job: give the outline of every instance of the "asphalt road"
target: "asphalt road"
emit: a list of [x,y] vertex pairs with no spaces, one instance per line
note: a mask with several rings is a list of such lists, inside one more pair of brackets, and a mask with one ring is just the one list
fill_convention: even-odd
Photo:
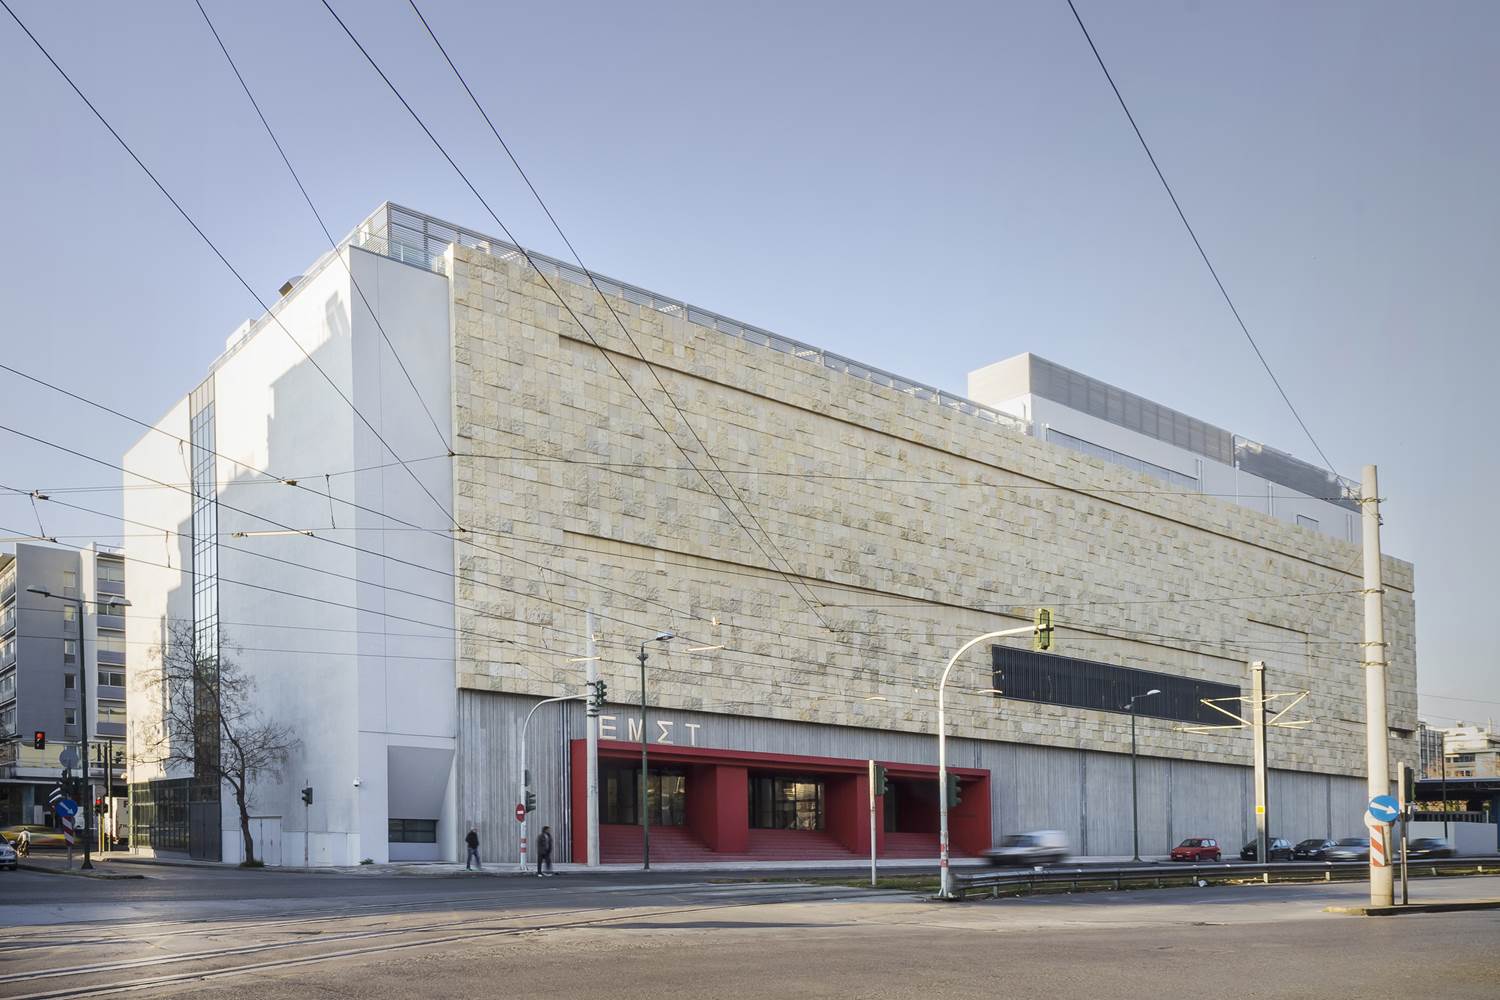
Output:
[[[1090,997],[1389,997],[1403,992],[1487,996],[1500,978],[1500,911],[1364,919],[1327,914],[1324,905],[1361,901],[1365,887],[1356,883],[1219,887],[936,904],[900,892],[874,895],[846,888],[779,883],[714,884],[673,875],[448,879],[152,867],[148,879],[107,881],[23,872],[0,876],[0,996],[42,1000],[132,992],[148,996],[267,997],[343,996],[708,997]],[[1422,880],[1416,899],[1500,896],[1500,878]]]

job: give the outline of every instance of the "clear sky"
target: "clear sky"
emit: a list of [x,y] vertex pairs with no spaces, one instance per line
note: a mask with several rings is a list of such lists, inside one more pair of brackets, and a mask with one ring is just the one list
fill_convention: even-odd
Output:
[[[1026,349],[1308,459],[1317,459],[1225,309],[1062,0],[974,3],[651,3],[486,4],[418,1],[592,268],[960,393],[967,371]],[[1078,2],[1099,47],[1251,329],[1327,453],[1346,476],[1375,461],[1381,468],[1386,550],[1417,563],[1421,710],[1434,723],[1500,716],[1500,634],[1489,625],[1500,542],[1486,510],[1500,491],[1494,426],[1500,257],[1499,5],[1483,2]],[[152,421],[201,378],[230,331],[258,309],[6,17],[0,15],[1,358]],[[266,298],[327,247],[190,0],[139,5],[8,0]],[[336,236],[388,198],[484,230],[489,219],[316,2],[204,0]],[[338,8],[525,243],[556,255],[563,251],[403,0],[336,0]],[[0,375],[0,422],[114,460],[137,435],[135,428]],[[117,484],[117,474],[0,433],[0,484],[30,488]],[[118,526],[42,508],[47,533],[112,535]],[[35,530],[29,502],[0,497],[0,526]],[[80,501],[118,510],[117,491]]]

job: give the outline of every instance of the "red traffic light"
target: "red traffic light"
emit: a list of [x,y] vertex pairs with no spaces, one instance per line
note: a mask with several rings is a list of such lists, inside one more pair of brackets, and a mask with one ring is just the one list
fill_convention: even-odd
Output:
[[46,747],[46,731],[38,730],[34,732],[34,749],[43,751]]

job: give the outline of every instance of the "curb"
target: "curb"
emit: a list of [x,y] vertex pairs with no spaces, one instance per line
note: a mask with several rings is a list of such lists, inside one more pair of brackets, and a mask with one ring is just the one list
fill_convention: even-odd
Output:
[[1425,903],[1416,903],[1404,905],[1330,906],[1325,908],[1325,912],[1356,916],[1396,916],[1409,914],[1458,912],[1500,909],[1500,900],[1458,900],[1445,902]]
[[95,870],[91,871],[76,869],[58,868],[23,862],[17,864],[19,869],[47,874],[109,880],[120,880],[143,879],[147,876],[136,873],[124,873],[104,872]]

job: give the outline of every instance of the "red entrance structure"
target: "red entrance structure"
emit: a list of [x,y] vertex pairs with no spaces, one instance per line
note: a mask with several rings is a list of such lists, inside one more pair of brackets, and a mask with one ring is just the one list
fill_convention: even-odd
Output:
[[[869,857],[869,771],[865,760],[651,744],[650,753],[653,786],[652,861],[851,860]],[[877,760],[887,770],[888,792],[876,801],[876,856],[895,859],[938,856],[937,767]],[[639,742],[600,741],[601,797],[617,794],[622,800],[601,804],[601,860],[606,863],[629,863],[641,860],[641,829],[635,807],[639,777]],[[974,856],[991,846],[990,771],[949,767],[959,780],[963,801],[949,812],[952,854]],[[586,740],[571,741],[572,857],[579,861],[587,854]],[[612,785],[602,776],[612,767],[619,778]]]

